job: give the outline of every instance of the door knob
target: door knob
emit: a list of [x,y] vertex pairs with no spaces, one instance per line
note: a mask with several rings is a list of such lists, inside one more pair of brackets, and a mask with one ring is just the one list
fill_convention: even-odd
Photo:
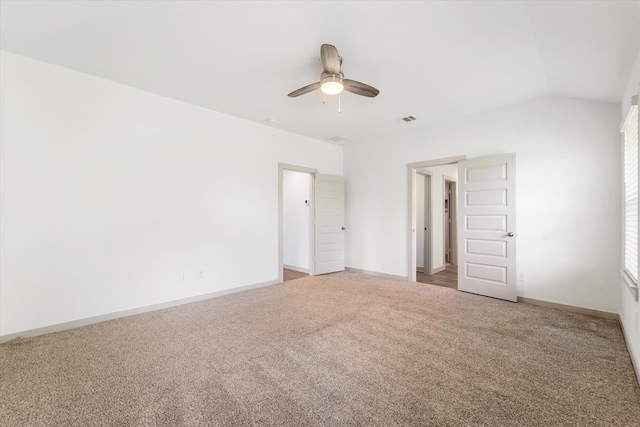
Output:
[[509,232],[507,233],[508,237],[513,237],[517,235],[518,234],[513,232]]

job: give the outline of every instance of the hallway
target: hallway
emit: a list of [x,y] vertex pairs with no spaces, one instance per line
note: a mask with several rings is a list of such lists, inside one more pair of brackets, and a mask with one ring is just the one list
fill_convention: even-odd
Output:
[[431,284],[451,288],[457,290],[457,265],[450,264],[446,266],[446,269],[435,274],[431,275],[425,274],[418,271],[416,274],[416,281],[422,283]]
[[284,268],[283,271],[283,281],[288,281],[297,279],[310,276],[306,273],[300,272],[297,271]]

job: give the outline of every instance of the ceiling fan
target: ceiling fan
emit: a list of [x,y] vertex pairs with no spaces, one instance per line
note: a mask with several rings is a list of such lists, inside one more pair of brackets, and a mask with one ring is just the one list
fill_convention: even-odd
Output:
[[379,90],[369,85],[353,80],[345,79],[341,70],[342,60],[335,46],[324,43],[321,47],[321,60],[323,68],[320,81],[303,87],[288,94],[289,97],[296,97],[313,91],[319,89],[326,95],[338,95],[344,91],[347,91],[359,95],[373,98],[379,94]]

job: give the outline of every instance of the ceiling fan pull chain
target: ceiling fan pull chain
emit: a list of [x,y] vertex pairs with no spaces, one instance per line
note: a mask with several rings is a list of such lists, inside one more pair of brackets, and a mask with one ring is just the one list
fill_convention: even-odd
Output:
[[326,95],[323,91],[323,104],[326,104]]
[[341,97],[339,93],[338,96],[338,112],[341,113]]

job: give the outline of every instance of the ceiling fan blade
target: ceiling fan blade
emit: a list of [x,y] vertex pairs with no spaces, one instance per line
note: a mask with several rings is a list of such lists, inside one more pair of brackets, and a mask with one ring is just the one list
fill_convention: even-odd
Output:
[[313,83],[298,89],[288,94],[289,97],[296,97],[313,91],[320,88],[321,84],[320,82],[317,82]]
[[379,90],[369,85],[353,80],[347,79],[343,79],[344,90],[358,95],[369,97],[375,97],[379,94]]
[[325,73],[332,74],[339,74],[340,72],[341,61],[337,50],[334,45],[323,44],[321,47],[321,57],[323,68]]

